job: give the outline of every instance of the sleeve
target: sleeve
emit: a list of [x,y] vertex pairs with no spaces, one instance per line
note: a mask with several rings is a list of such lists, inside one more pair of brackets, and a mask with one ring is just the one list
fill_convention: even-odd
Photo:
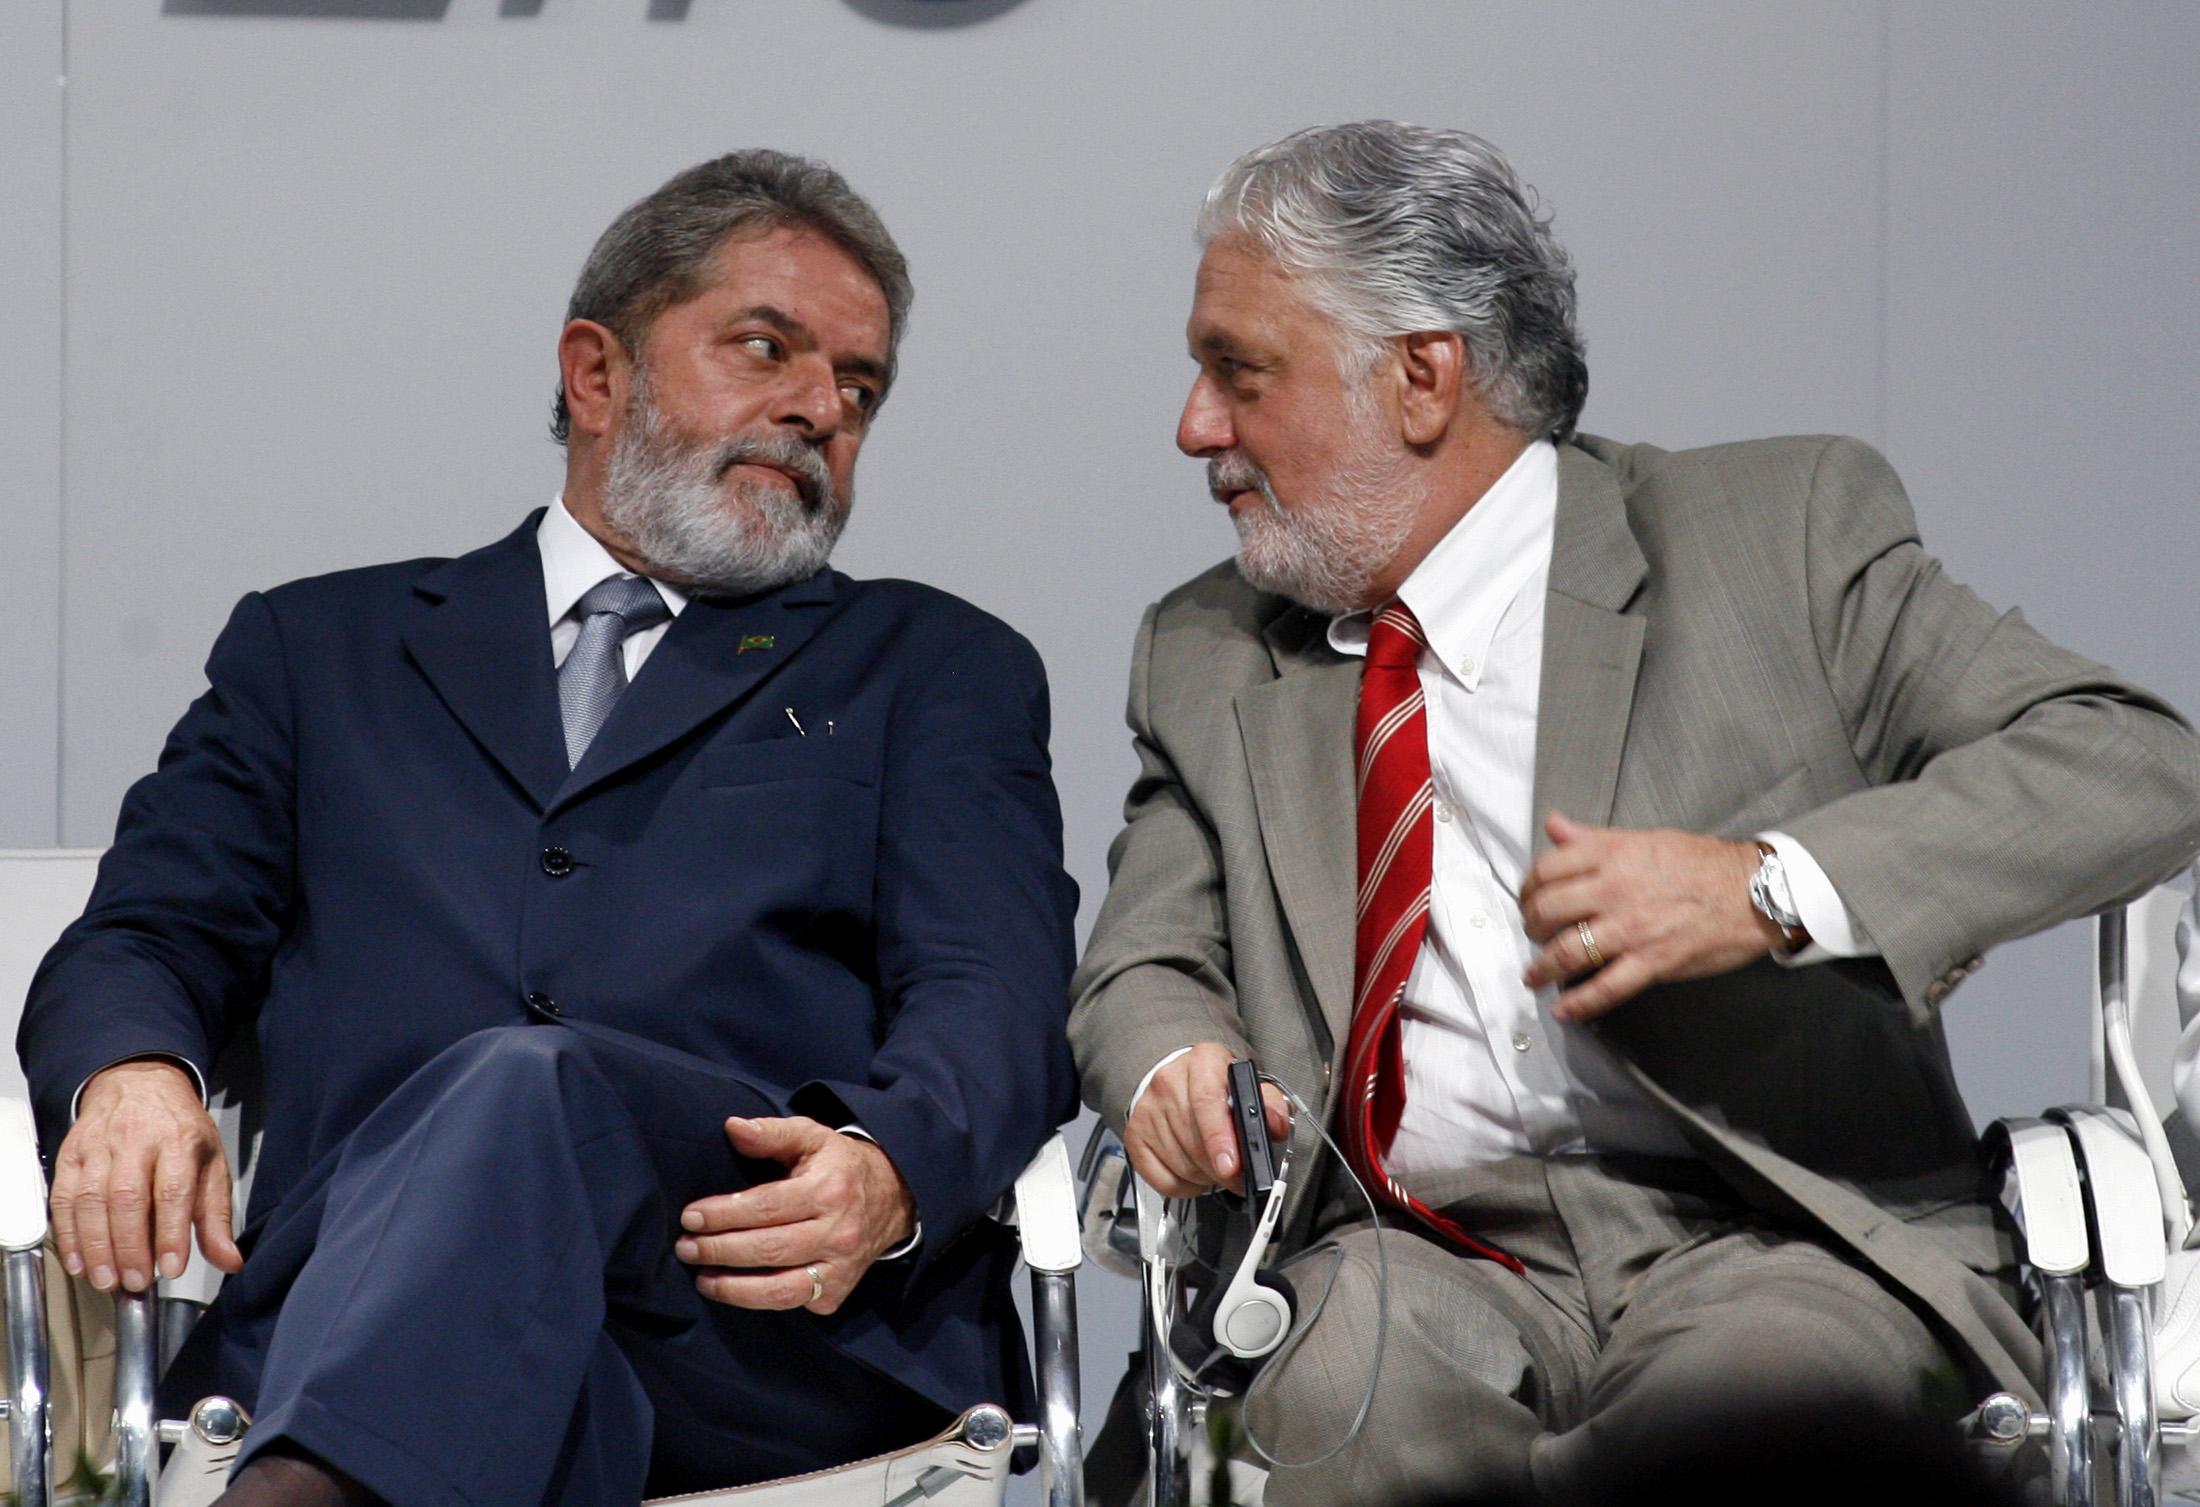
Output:
[[1835,440],[1820,455],[1807,500],[1806,565],[1813,636],[1868,788],[1781,824],[1809,852],[1884,959],[1913,1015],[1921,1023],[1990,946],[2142,893],[2189,859],[2200,842],[2200,746],[2188,725],[2161,700],[2042,637],[2016,612],[1998,613],[1947,576],[1922,546],[1901,484],[1879,454],[1854,440]]
[[267,600],[255,593],[241,601],[208,657],[208,689],[188,710],[167,739],[156,770],[129,790],[85,914],[63,933],[34,976],[17,1037],[44,1144],[53,1149],[66,1132],[78,1088],[99,1069],[125,1058],[164,1055],[183,1061],[202,1084],[233,1020],[256,1004],[291,911],[294,881],[293,719],[280,632]]
[[1110,885],[1072,987],[1071,1037],[1087,1101],[1120,1132],[1138,1090],[1156,1063],[1203,1041],[1222,1043],[1236,1058],[1252,1055],[1247,1032],[1236,1011],[1221,854],[1216,832],[1187,789],[1151,720],[1151,683],[1158,613],[1147,610],[1134,647],[1127,717],[1139,766],[1125,806],[1126,825],[1109,848]]
[[910,1189],[925,1237],[910,1262],[913,1272],[946,1248],[1008,1188],[1055,1126],[1074,1110],[1073,1076],[1063,1031],[1077,889],[1063,867],[1061,821],[1047,753],[1049,719],[1044,669],[1029,644],[995,625],[940,653],[937,669],[902,697],[888,741],[881,808],[875,904],[875,968],[890,1012],[866,1082],[812,1080],[793,1095],[794,1110],[830,1124],[856,1124],[885,1151]]

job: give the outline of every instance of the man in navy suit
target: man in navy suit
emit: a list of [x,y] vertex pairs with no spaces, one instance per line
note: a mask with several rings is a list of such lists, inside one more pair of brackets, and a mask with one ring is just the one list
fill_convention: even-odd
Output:
[[[1062,870],[1042,665],[1017,633],[953,597],[902,581],[853,582],[825,565],[846,516],[855,458],[890,384],[910,294],[905,263],[869,206],[820,163],[750,151],[692,168],[620,217],[584,266],[560,342],[563,495],[487,549],[305,580],[244,599],[210,655],[209,685],[126,802],[88,912],[53,948],[34,986],[18,1041],[53,1158],[53,1222],[65,1262],[101,1288],[140,1288],[183,1265],[190,1236],[231,1278],[181,1366],[257,1412],[228,1502],[616,1503],[811,1469],[913,1441],[974,1401],[1021,1397],[1022,1351],[1002,1282],[1012,1253],[981,1217],[1073,1102],[1063,1023],[1075,888]],[[254,1030],[264,1063],[265,1146],[241,1236],[230,1238],[230,1173],[201,1091],[215,1054],[235,1031]]]

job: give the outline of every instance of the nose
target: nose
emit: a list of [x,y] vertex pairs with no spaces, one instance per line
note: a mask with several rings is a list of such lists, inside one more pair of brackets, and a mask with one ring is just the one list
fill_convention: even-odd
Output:
[[812,439],[822,440],[836,432],[843,420],[843,407],[836,375],[829,361],[820,358],[790,362],[775,397],[774,422],[797,430]]
[[1176,437],[1177,447],[1189,456],[1204,459],[1234,447],[1234,430],[1217,384],[1204,372],[1193,383],[1180,416]]

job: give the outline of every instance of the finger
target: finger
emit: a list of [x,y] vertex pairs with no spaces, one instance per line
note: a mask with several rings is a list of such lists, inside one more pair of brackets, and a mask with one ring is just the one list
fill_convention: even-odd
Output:
[[1576,987],[1563,992],[1553,1003],[1553,1017],[1568,1024],[1581,1022],[1602,1014],[1629,1000],[1657,980],[1656,968],[1639,953],[1619,959]]
[[[696,1278],[697,1289],[707,1299],[737,1307],[768,1311],[788,1311],[812,1306],[813,1285],[809,1273],[803,1269],[769,1273],[743,1273],[714,1270],[701,1271]],[[825,1301],[836,1301],[833,1290],[828,1284],[824,1298],[816,1305],[822,1310]],[[826,1268],[820,1265],[820,1277],[826,1276]]]
[[1602,834],[1611,829],[1575,820],[1554,809],[1546,814],[1545,829],[1554,844],[1565,847]]
[[1212,1181],[1224,1183],[1235,1189],[1240,1187],[1236,1133],[1229,1101],[1227,1063],[1196,1070],[1188,1078],[1186,1100],[1191,1120],[1190,1148]]
[[790,1178],[727,1194],[717,1195],[696,1201],[683,1210],[680,1223],[685,1232],[702,1234],[785,1225],[815,1218],[824,1212],[815,1186],[807,1181]]
[[1165,1197],[1189,1197],[1205,1191],[1214,1185],[1198,1166],[1196,1158],[1186,1149],[1171,1118],[1157,1110],[1136,1140],[1126,1139],[1126,1147],[1133,1169],[1144,1182]]
[[826,1143],[836,1133],[817,1121],[802,1117],[751,1118],[729,1117],[725,1123],[726,1133],[735,1150],[746,1156],[791,1164]]
[[842,1254],[831,1247],[832,1228],[825,1220],[811,1220],[789,1225],[711,1235],[681,1237],[674,1245],[676,1258],[689,1265],[757,1271],[778,1271],[834,1258]]
[[1281,1143],[1289,1134],[1291,1126],[1291,1111],[1287,1100],[1281,1091],[1272,1084],[1263,1083],[1261,1088],[1265,1118],[1271,1137]]
[[152,1252],[154,1269],[165,1279],[180,1276],[188,1259],[194,1200],[199,1181],[195,1155],[187,1147],[170,1144],[159,1149],[154,1169],[152,1214]]
[[1528,897],[1554,884],[1593,873],[1603,866],[1604,853],[1602,844],[1584,841],[1567,847],[1547,850],[1535,859],[1523,884],[1522,896],[1524,904]]
[[1530,964],[1522,977],[1529,987],[1536,988],[1574,978],[1617,961],[1626,951],[1610,918],[1604,917],[1590,923],[1590,934],[1595,938],[1602,962],[1592,962],[1581,934],[1581,923],[1571,924],[1560,929]]
[[65,1268],[71,1276],[82,1275],[84,1267],[74,1205],[81,1181],[82,1159],[77,1149],[66,1141],[56,1160],[55,1174],[49,1197],[49,1215],[53,1236]]
[[1539,944],[1549,942],[1560,929],[1580,920],[1592,918],[1601,908],[1602,890],[1593,874],[1586,874],[1559,879],[1522,895],[1522,915],[1527,935]]
[[113,1163],[114,1175],[107,1193],[107,1211],[114,1266],[122,1286],[132,1292],[142,1291],[150,1284],[152,1271],[152,1192],[156,1147],[149,1145],[138,1151],[118,1156]]
[[245,1258],[233,1237],[233,1198],[232,1183],[224,1156],[217,1155],[201,1169],[196,1221],[199,1248],[209,1262],[221,1271],[232,1274],[241,1270]]
[[115,1281],[113,1246],[110,1237],[107,1186],[113,1174],[113,1157],[104,1151],[88,1156],[70,1202],[84,1276],[101,1291],[111,1290]]

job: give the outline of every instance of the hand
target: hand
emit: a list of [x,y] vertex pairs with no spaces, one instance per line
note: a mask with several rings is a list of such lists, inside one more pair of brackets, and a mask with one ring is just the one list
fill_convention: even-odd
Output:
[[[1556,846],[1536,860],[1522,889],[1522,911],[1528,936],[1544,947],[1523,975],[1529,987],[1574,980],[1554,1001],[1553,1016],[1568,1023],[1586,1020],[1620,1005],[1651,985],[1732,971],[1785,945],[1780,932],[1749,900],[1749,885],[1761,857],[1754,843],[1727,841],[1674,830],[1635,830],[1590,826],[1551,812],[1545,827]],[[1587,922],[1603,964],[1593,965],[1579,931]]]
[[[683,1211],[675,1253],[683,1262],[700,1267],[695,1284],[705,1297],[737,1307],[772,1310],[803,1308],[822,1315],[835,1312],[878,1257],[905,1241],[914,1227],[914,1199],[890,1159],[876,1144],[835,1131],[812,1119],[798,1118],[727,1119],[726,1137],[740,1155],[780,1162],[789,1169],[785,1178],[737,1192],[698,1200]],[[809,1267],[817,1268],[823,1289],[814,1299]]]
[[133,1293],[150,1288],[154,1275],[177,1277],[188,1262],[190,1231],[196,1224],[199,1247],[211,1264],[228,1274],[240,1270],[244,1260],[231,1235],[232,1184],[219,1132],[187,1071],[170,1061],[133,1059],[95,1073],[81,1092],[78,1116],[57,1154],[50,1203],[56,1242],[66,1269],[105,1292],[119,1283]]
[[[1125,1149],[1135,1173],[1164,1197],[1191,1197],[1222,1185],[1242,1194],[1243,1180],[1228,1098],[1228,1069],[1233,1057],[1228,1047],[1204,1042],[1155,1072],[1131,1113],[1124,1132]],[[1271,1084],[1262,1084],[1264,1112],[1271,1135],[1280,1144],[1289,1133],[1290,1119],[1287,1102]]]

